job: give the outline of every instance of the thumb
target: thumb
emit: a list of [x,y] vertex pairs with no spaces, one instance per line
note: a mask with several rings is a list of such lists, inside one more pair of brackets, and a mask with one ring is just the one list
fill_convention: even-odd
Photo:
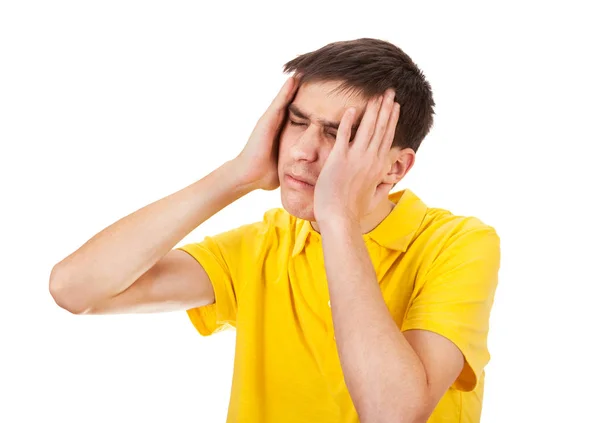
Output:
[[267,110],[267,113],[271,115],[280,114],[283,112],[291,101],[298,87],[298,80],[295,76],[290,76],[285,82],[276,96],[272,101],[270,105]]

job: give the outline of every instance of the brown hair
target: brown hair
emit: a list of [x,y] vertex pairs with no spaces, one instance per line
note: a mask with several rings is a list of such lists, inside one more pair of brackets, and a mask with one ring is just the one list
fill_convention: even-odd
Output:
[[314,51],[299,56],[284,65],[284,73],[294,72],[301,74],[300,84],[310,82],[343,81],[336,91],[348,91],[360,93],[367,99],[384,93],[387,88],[395,88],[396,95],[395,100],[402,106],[393,145],[402,148],[411,148],[416,152],[433,125],[434,102],[430,85],[420,70],[408,55],[395,45],[379,39],[362,38],[354,40],[334,42]]

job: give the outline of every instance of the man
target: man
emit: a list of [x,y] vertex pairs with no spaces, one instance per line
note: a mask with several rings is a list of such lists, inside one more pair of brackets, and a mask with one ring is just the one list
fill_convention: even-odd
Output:
[[[333,43],[288,62],[283,70],[294,73],[259,120],[242,152],[200,180],[121,219],[99,233],[53,268],[49,288],[58,305],[74,313],[111,313],[185,309],[200,334],[207,336],[230,326],[237,329],[235,363],[228,422],[479,422],[483,391],[484,368],[489,359],[487,347],[488,322],[498,277],[500,254],[499,239],[494,229],[475,218],[455,216],[443,209],[428,208],[410,189],[389,193],[413,166],[417,149],[432,126],[434,104],[429,83],[407,54],[389,43],[371,38]],[[263,221],[251,223],[179,248],[173,247],[196,227],[235,200],[256,189],[273,190],[280,186],[283,207],[266,211]]]

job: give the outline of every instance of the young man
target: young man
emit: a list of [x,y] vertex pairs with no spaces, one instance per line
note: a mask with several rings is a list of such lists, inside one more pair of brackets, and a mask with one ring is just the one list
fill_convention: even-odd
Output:
[[[499,238],[493,228],[475,218],[455,216],[443,209],[428,208],[410,189],[389,193],[413,166],[417,149],[432,125],[434,104],[429,83],[411,59],[398,48],[382,40],[362,39],[333,43],[288,62],[283,69],[293,73],[255,127],[242,153],[204,178],[112,224],[54,267],[50,279],[50,290],[57,304],[74,313],[111,313],[185,309],[200,334],[207,336],[230,326],[237,329],[235,363],[228,422],[479,422],[483,391],[484,368],[489,359],[487,347],[488,322],[497,282],[500,258]],[[205,220],[235,200],[256,189],[273,190],[280,186],[283,207],[266,211],[263,219],[179,248],[173,247]]]

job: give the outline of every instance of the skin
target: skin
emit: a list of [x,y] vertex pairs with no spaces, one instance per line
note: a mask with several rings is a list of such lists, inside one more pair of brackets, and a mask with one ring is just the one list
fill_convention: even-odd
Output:
[[[360,94],[348,95],[335,94],[330,92],[338,86],[339,82],[308,83],[300,88],[291,104],[306,114],[310,115],[311,119],[303,119],[290,110],[281,135],[278,162],[278,176],[281,183],[281,198],[284,208],[293,215],[305,220],[310,220],[314,228],[318,231],[319,227],[314,207],[315,191],[309,187],[304,188],[290,182],[286,174],[297,175],[315,185],[318,178],[335,144],[338,130],[320,125],[318,119],[339,122],[347,108],[354,107],[357,113],[357,124],[365,111],[367,102]],[[382,158],[385,170],[381,173],[377,190],[368,193],[369,203],[362,211],[351,210],[355,213],[354,219],[359,219],[364,233],[370,231],[393,209],[394,203],[388,200],[387,194],[393,185],[402,179],[414,164],[415,154],[412,149],[402,149],[395,147],[386,151]],[[324,215],[332,211],[328,206],[316,210]],[[324,189],[324,195],[336,190],[325,187],[319,187]],[[340,204],[340,208],[350,212],[346,204]],[[358,173],[348,173],[353,177],[359,177]],[[336,169],[329,172],[333,176]],[[330,179],[334,183],[338,182]]]
[[[310,220],[314,228],[321,233],[334,327],[340,360],[349,392],[362,422],[425,422],[441,398],[458,376],[464,365],[462,353],[451,341],[433,332],[418,330],[401,332],[391,316],[384,301],[362,235],[377,226],[395,206],[387,197],[393,185],[402,179],[414,164],[415,152],[410,149],[391,148],[394,132],[402,107],[393,101],[393,90],[372,99],[333,93],[339,82],[307,83],[298,89],[281,133],[278,161],[278,178],[281,182],[281,199],[286,210],[301,219]],[[341,122],[337,130],[323,125],[322,120]],[[309,185],[290,180],[289,173],[305,180]],[[291,90],[286,100],[291,101]]]
[[[181,259],[187,255],[176,255],[170,250],[186,234],[233,201],[256,189],[272,190],[280,186],[283,205],[293,215],[310,221],[321,234],[337,347],[346,383],[361,422],[425,422],[443,394],[459,375],[464,363],[463,355],[449,340],[431,332],[417,330],[400,332],[384,302],[361,234],[370,231],[388,215],[394,205],[386,198],[391,186],[402,179],[414,163],[414,152],[409,149],[390,148],[390,135],[401,111],[390,98],[380,103],[359,97],[332,93],[335,82],[306,84],[299,88],[297,78],[289,78],[261,117],[240,154],[204,178],[115,222],[53,268],[49,289],[59,305],[74,313],[99,313],[136,310],[140,308],[187,309],[213,303],[215,298],[206,273],[200,273],[197,265]],[[310,118],[302,120],[290,115],[300,126],[291,125],[286,111],[293,103]],[[312,183],[308,185],[293,182],[284,176],[290,172]],[[322,126],[322,119],[341,121],[338,130]],[[356,109],[354,117],[348,108]],[[350,128],[358,124],[355,133]]]

